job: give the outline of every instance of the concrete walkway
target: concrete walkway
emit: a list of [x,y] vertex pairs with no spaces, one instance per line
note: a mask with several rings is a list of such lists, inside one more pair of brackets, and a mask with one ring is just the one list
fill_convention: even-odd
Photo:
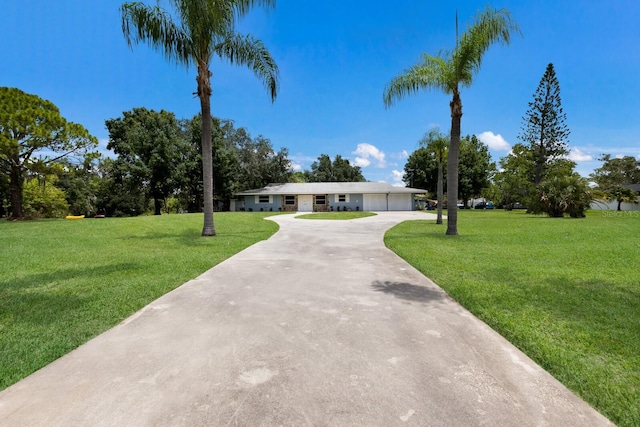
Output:
[[390,213],[352,221],[298,220],[289,215],[272,218],[282,227],[271,239],[258,243],[147,306],[129,319],[13,386],[0,393],[0,426],[474,426],[605,426],[610,423],[506,341],[447,296],[440,288],[384,247],[383,233],[401,220],[434,217],[420,212]]

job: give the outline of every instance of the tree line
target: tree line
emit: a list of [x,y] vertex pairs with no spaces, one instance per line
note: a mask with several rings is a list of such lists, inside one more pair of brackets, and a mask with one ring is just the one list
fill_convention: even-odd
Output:
[[[596,185],[593,189],[586,178],[582,177],[575,171],[576,163],[568,158],[568,138],[570,134],[561,102],[560,87],[553,64],[548,64],[522,122],[522,129],[517,138],[521,141],[514,145],[508,155],[499,160],[499,168],[492,162],[488,149],[473,136],[460,138],[458,166],[458,196],[466,208],[470,198],[487,198],[506,208],[525,207],[530,213],[545,213],[552,217],[583,217],[593,201],[599,200],[610,201],[615,200],[619,210],[622,202],[637,202],[639,193],[628,185],[640,183],[640,161],[630,156],[612,158],[610,154],[605,154],[599,159],[604,164],[588,177]],[[442,206],[442,189],[445,178],[444,192],[448,189],[447,168],[447,154],[450,140],[436,129],[432,129],[420,142],[420,148],[411,154],[405,167],[405,183],[423,188],[438,195],[438,205]],[[438,222],[442,218],[439,211]]]
[[[116,156],[106,157],[95,151],[98,141],[81,125],[67,122],[53,103],[15,88],[0,87],[0,216],[18,217],[60,217],[67,214],[84,215],[132,216],[150,212],[203,212],[202,118],[199,114],[190,119],[178,119],[173,112],[135,108],[105,122],[109,135],[108,148]],[[231,198],[238,192],[263,187],[270,183],[336,181],[364,181],[360,168],[338,155],[332,161],[326,153],[318,157],[309,170],[294,173],[287,148],[275,150],[270,140],[262,135],[253,138],[246,128],[236,126],[234,121],[212,117],[212,177],[214,210],[224,210],[229,208]]]

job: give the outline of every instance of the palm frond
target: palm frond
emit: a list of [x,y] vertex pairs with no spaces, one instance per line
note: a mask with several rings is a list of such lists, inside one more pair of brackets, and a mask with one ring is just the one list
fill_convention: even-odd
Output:
[[454,68],[457,74],[456,79],[464,86],[469,86],[472,82],[474,74],[481,68],[481,64],[485,53],[493,43],[498,43],[508,45],[510,42],[512,33],[520,33],[518,25],[512,20],[510,12],[505,9],[495,10],[489,6],[475,16],[473,25],[464,33],[463,33],[453,54]]
[[277,65],[268,50],[260,40],[256,39],[249,35],[245,36],[235,33],[228,35],[222,42],[214,47],[214,52],[224,59],[228,59],[232,64],[245,65],[251,69],[258,78],[262,80],[271,97],[272,101],[275,101],[278,89],[279,70]]
[[393,79],[386,86],[383,93],[383,102],[387,108],[391,106],[397,101],[422,89],[440,90],[448,94],[453,92],[456,83],[451,79],[453,73],[451,60],[448,54],[436,56],[432,56],[424,53],[422,60]]
[[127,42],[130,47],[140,42],[145,42],[150,46],[165,55],[169,60],[189,66],[192,59],[190,52],[192,47],[188,36],[181,27],[177,26],[172,19],[170,14],[158,6],[148,6],[140,2],[132,2],[121,5],[122,27],[123,33]]

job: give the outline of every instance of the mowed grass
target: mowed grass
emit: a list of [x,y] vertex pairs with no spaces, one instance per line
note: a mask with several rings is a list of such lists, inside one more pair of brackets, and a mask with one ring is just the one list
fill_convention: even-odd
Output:
[[329,212],[313,213],[300,215],[295,218],[300,219],[328,220],[348,220],[362,218],[371,216],[375,216],[376,214],[371,212],[351,211],[345,212]]
[[168,215],[126,218],[86,219],[77,221],[53,220],[14,222],[0,221],[0,349],[0,390],[7,387],[113,326],[152,301],[247,247],[272,235],[278,228],[277,223],[262,219],[274,213],[234,213],[215,213],[216,237],[204,238],[200,236],[203,222],[203,214]]
[[638,212],[588,211],[585,219],[555,219],[512,211],[460,211],[459,216],[459,236],[445,236],[446,224],[436,226],[435,221],[413,221],[400,224],[388,231],[385,238],[386,245],[442,287],[455,299],[524,352],[568,387],[619,426],[640,426],[640,216]]

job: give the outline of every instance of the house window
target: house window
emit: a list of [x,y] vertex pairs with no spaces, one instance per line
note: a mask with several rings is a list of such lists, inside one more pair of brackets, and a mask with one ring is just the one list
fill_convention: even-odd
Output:
[[325,205],[326,203],[326,196],[324,195],[316,195],[315,198],[315,204],[318,205]]
[[348,203],[349,201],[349,195],[347,194],[337,194],[336,197],[336,202]]
[[262,204],[267,204],[271,203],[271,197],[268,195],[260,195],[256,198],[258,198],[257,203]]
[[284,195],[285,205],[295,205],[295,196],[293,195]]

